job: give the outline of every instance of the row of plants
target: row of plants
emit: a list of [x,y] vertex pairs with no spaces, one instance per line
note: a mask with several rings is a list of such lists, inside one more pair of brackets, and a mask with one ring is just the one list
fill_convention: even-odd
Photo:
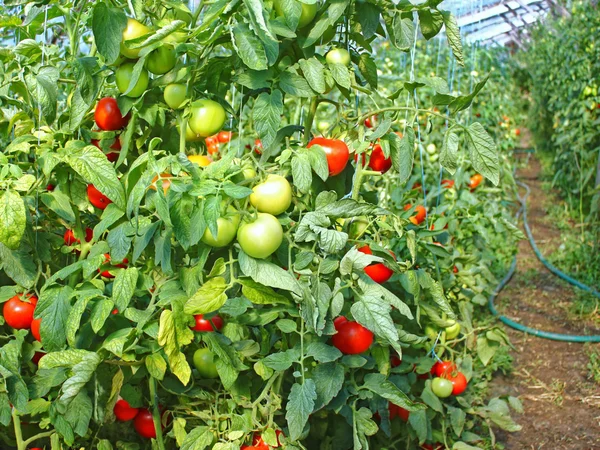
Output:
[[[2,21],[15,44],[0,51],[4,79],[1,92],[0,300],[3,304],[0,358],[0,437],[9,448],[171,448],[228,450],[249,449],[485,448],[494,444],[493,426],[516,431],[509,408],[521,409],[517,398],[486,398],[487,383],[496,369],[509,369],[506,334],[484,315],[486,299],[520,235],[513,223],[514,183],[508,159],[496,149],[505,137],[494,126],[491,136],[476,118],[497,120],[496,96],[478,98],[490,106],[472,111],[473,99],[486,88],[503,92],[503,77],[474,75],[457,89],[432,71],[431,54],[414,40],[420,35],[431,44],[445,26],[444,65],[473,66],[478,51],[463,52],[455,18],[431,0],[422,4],[342,1],[315,3],[217,0],[191,11],[184,2],[122,2],[116,1],[27,3],[3,9]],[[396,59],[412,50],[416,69],[389,81],[385,55]]]

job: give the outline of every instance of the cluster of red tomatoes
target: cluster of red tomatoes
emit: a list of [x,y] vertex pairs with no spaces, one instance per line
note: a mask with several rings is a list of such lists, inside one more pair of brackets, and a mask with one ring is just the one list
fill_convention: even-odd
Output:
[[435,376],[432,381],[432,390],[437,397],[446,398],[452,395],[457,396],[462,394],[467,389],[468,382],[464,374],[458,370],[455,364],[451,361],[437,361],[431,369],[431,374]]
[[[137,433],[141,436],[148,439],[152,439],[156,438],[156,429],[151,411],[146,408],[137,408],[131,407],[127,401],[123,399],[119,399],[116,403],[113,410],[115,416],[118,421],[124,422],[134,420],[134,427]],[[164,426],[161,422],[161,427],[164,428]]]

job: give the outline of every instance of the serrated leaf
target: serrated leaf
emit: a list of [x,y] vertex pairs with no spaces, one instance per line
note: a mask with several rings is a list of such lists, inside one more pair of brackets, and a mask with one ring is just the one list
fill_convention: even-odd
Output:
[[302,433],[310,415],[314,409],[315,400],[317,399],[316,387],[314,381],[310,379],[305,379],[303,384],[296,383],[291,388],[286,409],[286,417],[291,439],[296,440],[300,437]]
[[499,182],[499,160],[496,146],[494,141],[479,122],[474,122],[465,130],[467,144],[470,153],[471,161],[475,170],[488,179],[496,186]]
[[26,211],[24,202],[20,195],[15,191],[11,190],[6,190],[0,197],[0,242],[10,249],[15,250],[19,247],[26,228]]

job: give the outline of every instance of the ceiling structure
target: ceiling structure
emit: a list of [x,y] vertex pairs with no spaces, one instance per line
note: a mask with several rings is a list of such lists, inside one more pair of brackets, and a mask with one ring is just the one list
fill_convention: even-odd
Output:
[[564,8],[558,5],[557,0],[445,0],[439,5],[443,9],[451,10],[457,18],[458,24],[466,42],[480,42],[486,45],[506,45],[512,43],[520,47],[527,33],[527,26],[541,20],[550,12],[564,13]]

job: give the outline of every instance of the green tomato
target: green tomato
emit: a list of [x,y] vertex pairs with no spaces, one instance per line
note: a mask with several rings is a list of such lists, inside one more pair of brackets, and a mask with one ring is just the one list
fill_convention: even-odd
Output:
[[431,339],[434,340],[437,338],[438,334],[438,330],[434,328],[430,325],[426,325],[424,330],[426,335],[427,336]]
[[182,84],[170,84],[165,87],[164,94],[164,99],[168,106],[173,109],[178,109],[186,99],[186,86]]
[[[301,3],[301,7],[302,9],[297,28],[300,29],[305,27],[311,23],[316,15],[318,8],[317,4],[310,4]],[[278,16],[284,16],[285,14],[280,0],[275,0],[274,4],[274,8]]]
[[432,144],[428,144],[426,148],[427,153],[431,155],[435,154],[437,152],[437,148],[435,144],[431,143]]
[[345,66],[349,66],[351,59],[349,52],[345,49],[341,48],[334,48],[327,53],[326,57],[326,61],[331,64],[341,64]]
[[243,251],[250,256],[256,258],[261,259],[266,258],[276,251],[283,241],[283,229],[277,218],[270,214],[266,213],[258,213],[255,221],[242,223],[238,230],[237,239]]
[[122,39],[120,46],[120,51],[122,55],[128,58],[133,59],[138,58],[141,49],[129,49],[124,45],[124,41],[130,40],[146,35],[152,31],[150,28],[134,19],[128,18],[127,22],[127,26],[123,32]]
[[278,215],[284,212],[290,207],[292,200],[292,189],[290,183],[283,177],[279,175],[269,175],[265,181],[257,185],[253,188],[253,192],[250,196],[250,202],[259,212],[268,213],[274,215]]
[[140,75],[135,85],[131,91],[126,94],[125,93],[128,89],[134,68],[134,63],[130,62],[121,65],[115,72],[116,78],[116,83],[119,91],[129,97],[136,98],[141,96],[146,90],[148,86],[149,80],[148,72],[144,69],[141,70]]
[[453,390],[453,386],[451,381],[444,378],[437,377],[432,380],[431,387],[433,392],[437,397],[442,398],[446,398],[451,395]]
[[214,359],[214,354],[207,348],[200,348],[194,353],[193,357],[193,361],[195,366],[199,373],[202,378],[206,378],[213,379],[218,377],[218,373]]
[[459,335],[461,328],[460,324],[456,321],[454,324],[450,326],[445,328],[446,335],[446,339],[453,339],[457,337]]
[[203,137],[193,132],[190,127],[187,123],[185,138],[186,142],[197,142],[202,141]]
[[218,103],[212,100],[207,99],[203,99],[194,102],[191,106],[191,115],[188,122],[190,127],[193,132],[202,137],[207,137],[212,136],[221,130],[226,120],[226,113],[224,108]]
[[146,64],[148,71],[156,75],[161,75],[170,71],[176,65],[176,53],[173,47],[166,44],[152,51],[147,57]]
[[360,238],[365,232],[369,224],[368,219],[364,216],[360,216],[362,217],[357,217],[353,218],[349,226],[348,232],[350,239],[356,240]]
[[217,218],[217,234],[216,239],[207,227],[201,240],[206,244],[212,247],[222,247],[226,246],[232,242],[236,234],[240,220],[240,216],[238,212],[231,204],[227,209],[225,216]]

